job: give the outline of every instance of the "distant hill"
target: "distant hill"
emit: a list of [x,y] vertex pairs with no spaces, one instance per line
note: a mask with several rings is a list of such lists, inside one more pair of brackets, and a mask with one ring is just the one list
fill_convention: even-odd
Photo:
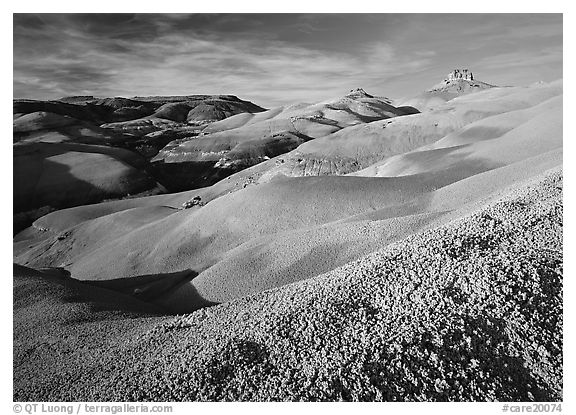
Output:
[[24,99],[13,100],[14,184],[15,231],[19,231],[43,214],[52,210],[141,194],[152,194],[165,192],[148,161],[153,156],[168,143],[175,139],[197,135],[205,125],[244,112],[262,112],[265,108],[231,95],[190,95],[182,96],[125,98],[121,97],[104,98],[91,96],[77,96],[47,101]]
[[351,91],[344,96],[313,104],[302,103],[278,107],[259,113],[241,113],[207,125],[198,137],[191,137],[171,142],[152,159],[157,169],[163,170],[165,179],[174,189],[181,190],[209,185],[236,172],[293,150],[305,142],[334,134],[346,128],[418,112],[414,108],[406,107],[398,108],[390,104],[390,99],[383,97],[376,97],[359,88]]
[[428,90],[414,97],[398,101],[405,105],[413,106],[421,111],[423,111],[435,108],[444,103],[459,96],[495,87],[496,86],[475,79],[473,73],[467,69],[454,69],[439,83],[435,85]]

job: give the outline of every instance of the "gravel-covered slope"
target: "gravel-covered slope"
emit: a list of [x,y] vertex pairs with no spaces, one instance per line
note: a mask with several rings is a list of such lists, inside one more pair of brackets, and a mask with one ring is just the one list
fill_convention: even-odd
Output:
[[[562,171],[553,171],[474,213],[442,227],[414,235],[383,250],[320,276],[159,323],[145,334],[127,332],[121,339],[112,336],[107,347],[99,349],[99,365],[86,366],[63,355],[57,363],[75,375],[64,380],[54,368],[30,370],[31,362],[15,357],[15,377],[20,377],[14,399],[45,400],[334,400],[464,401],[477,400],[549,401],[562,400]],[[51,354],[66,346],[65,340],[54,339]],[[15,309],[15,328],[24,323]],[[84,352],[91,357],[97,352],[90,348]],[[87,335],[106,337],[105,333]]]
[[85,388],[91,388],[90,372],[94,370],[108,376],[115,376],[116,367],[114,363],[108,365],[104,363],[111,350],[121,344],[124,338],[131,338],[150,329],[169,317],[162,316],[163,310],[127,295],[82,283],[67,276],[65,271],[54,269],[38,271],[14,264],[13,305],[14,309],[13,332],[13,358],[14,400],[22,401],[51,396],[60,389],[65,393],[77,382]]

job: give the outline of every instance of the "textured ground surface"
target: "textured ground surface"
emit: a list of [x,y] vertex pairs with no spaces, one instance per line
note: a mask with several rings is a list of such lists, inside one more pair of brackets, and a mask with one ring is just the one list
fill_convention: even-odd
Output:
[[[410,237],[328,273],[310,279],[174,318],[135,314],[132,310],[86,313],[89,304],[103,302],[107,292],[71,296],[47,275],[24,276],[22,268],[16,269],[14,317],[14,400],[111,400],[399,400],[456,401],[479,400],[547,401],[562,400],[562,172],[557,168],[525,186],[515,188],[495,202],[446,225]],[[35,316],[47,314],[39,323]]]

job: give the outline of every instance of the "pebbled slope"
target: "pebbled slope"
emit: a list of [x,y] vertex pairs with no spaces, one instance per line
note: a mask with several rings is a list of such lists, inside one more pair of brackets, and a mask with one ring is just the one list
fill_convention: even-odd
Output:
[[[36,355],[57,355],[56,370],[17,355],[15,366],[20,380],[14,394],[14,400],[56,401],[197,400],[370,400],[403,401],[562,401],[562,171],[555,169],[522,186],[509,189],[506,195],[472,213],[444,226],[412,236],[385,249],[320,276],[162,322],[144,333],[138,321],[120,339],[106,331],[86,331],[88,349],[81,349],[72,355],[64,353],[69,344],[66,336],[53,337],[49,346],[35,348]],[[19,308],[15,309],[15,332],[29,330],[32,322],[23,318]],[[78,328],[61,326],[62,334],[69,335]],[[90,364],[80,359],[84,355]]]

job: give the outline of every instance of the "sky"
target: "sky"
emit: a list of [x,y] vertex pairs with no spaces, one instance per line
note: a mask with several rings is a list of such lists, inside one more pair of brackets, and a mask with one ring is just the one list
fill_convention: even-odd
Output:
[[497,85],[523,85],[562,78],[562,14],[57,14],[13,14],[13,98],[52,99],[74,95],[92,95],[100,97],[150,95],[230,94],[268,108],[298,102],[315,102],[344,95],[351,89],[360,87],[373,95],[397,98],[413,96],[439,82],[454,68],[469,68],[478,80]]

